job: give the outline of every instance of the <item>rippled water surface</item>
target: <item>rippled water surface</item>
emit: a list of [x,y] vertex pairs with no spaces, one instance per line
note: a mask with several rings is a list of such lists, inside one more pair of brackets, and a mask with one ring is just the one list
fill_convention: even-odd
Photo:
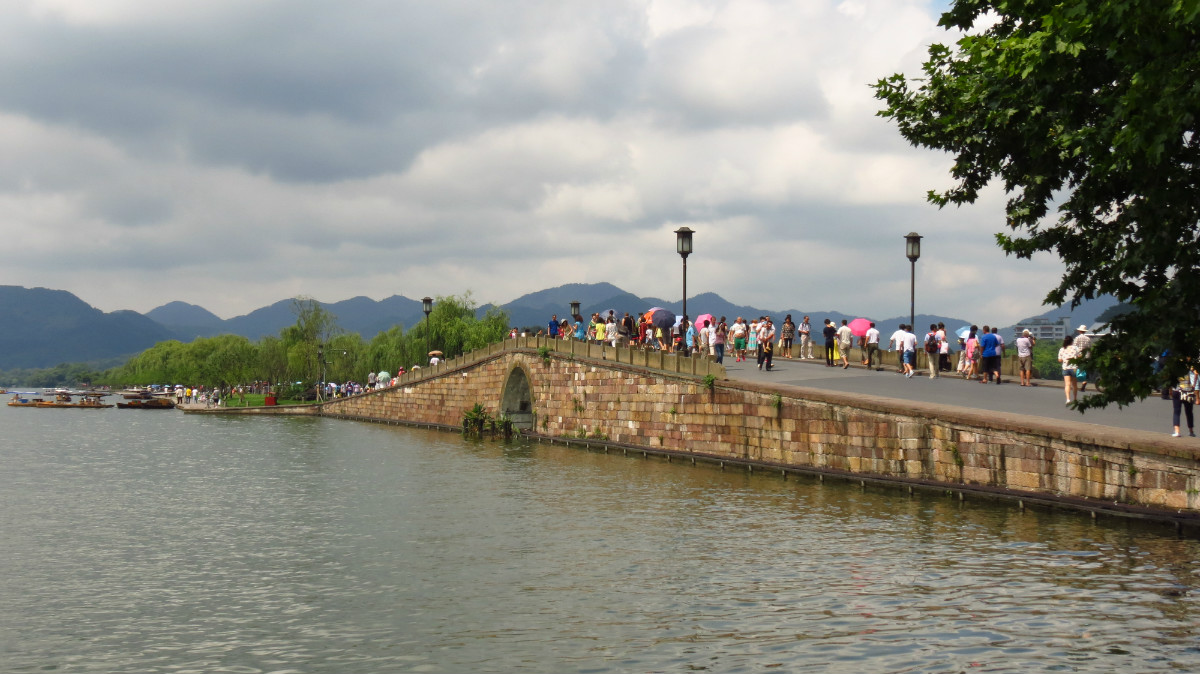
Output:
[[333,420],[186,416],[178,412],[0,409],[0,671],[115,672],[659,671],[1068,672],[1198,671],[1197,544],[1151,524],[1093,521],[1076,513],[1020,512],[1012,506],[798,479],[537,445],[467,442],[454,435]]

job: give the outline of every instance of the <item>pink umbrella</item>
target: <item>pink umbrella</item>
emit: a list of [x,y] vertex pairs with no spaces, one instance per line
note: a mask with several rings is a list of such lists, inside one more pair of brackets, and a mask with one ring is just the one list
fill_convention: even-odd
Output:
[[870,327],[871,321],[865,318],[857,318],[849,322],[848,326],[851,330],[852,334],[862,338]]
[[704,327],[706,321],[710,322],[711,324],[715,325],[715,321],[714,317],[710,314],[705,313],[700,315],[696,317],[695,324],[696,328]]

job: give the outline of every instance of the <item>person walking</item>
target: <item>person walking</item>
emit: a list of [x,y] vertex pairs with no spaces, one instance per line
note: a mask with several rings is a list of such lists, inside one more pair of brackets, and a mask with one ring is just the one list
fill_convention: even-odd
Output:
[[1182,410],[1186,418],[1190,438],[1195,437],[1194,426],[1193,409],[1197,394],[1197,387],[1200,383],[1200,377],[1195,369],[1189,368],[1188,374],[1180,378],[1176,385],[1170,391],[1173,407],[1173,432],[1172,437],[1180,437],[1180,419]]
[[978,326],[972,325],[969,330],[968,335],[964,344],[964,352],[966,360],[966,367],[963,374],[964,379],[971,380],[978,372],[978,367],[980,359],[980,354],[979,341],[977,336]]
[[1031,386],[1032,364],[1033,347],[1037,344],[1029,329],[1024,329],[1021,336],[1015,340],[1018,358],[1018,367],[1021,386]]
[[731,327],[729,333],[733,340],[735,362],[740,362],[745,360],[746,349],[747,345],[747,326],[743,318],[739,316]]
[[852,346],[853,334],[847,323],[847,319],[842,319],[842,325],[837,329],[838,346],[843,369],[848,369],[849,365],[849,353]]
[[996,383],[1000,384],[1000,366],[999,343],[996,333],[990,331],[989,326],[985,325],[982,334],[979,338],[980,347],[982,351],[982,370],[979,381],[986,384],[991,376],[995,375]]
[[904,330],[901,340],[901,358],[903,365],[905,376],[910,379],[915,373],[916,359],[916,350],[917,338],[911,326],[903,325],[900,327]]
[[936,325],[938,326],[937,335],[939,341],[938,364],[938,372],[952,372],[950,361],[950,344],[946,334],[944,323],[940,322]]
[[931,324],[929,331],[925,336],[924,349],[926,355],[929,374],[929,378],[937,378],[938,375],[937,368],[940,350],[940,343],[937,334],[937,324]]
[[552,314],[552,318],[547,325],[547,336],[552,340],[557,338],[559,334],[560,323],[559,322],[556,314]]
[[801,359],[813,359],[812,343],[811,338],[811,326],[809,316],[804,316],[802,321],[798,327],[800,342],[799,350]]
[[719,364],[723,364],[725,350],[728,333],[728,328],[725,317],[723,315],[719,322],[715,327],[713,331],[711,340],[714,348],[715,358],[715,362]]
[[864,337],[865,341],[865,351],[866,357],[864,363],[870,371],[878,358],[880,333],[874,322],[871,322],[869,327]]
[[776,335],[776,331],[772,322],[768,316],[760,322],[759,334],[758,345],[759,343],[758,367],[761,371],[765,363],[765,368],[768,372],[772,369],[773,359],[774,342]]
[[826,367],[834,367],[834,357],[835,341],[837,333],[837,329],[831,320],[827,318],[824,323],[823,332],[825,351]]
[[1064,390],[1067,406],[1077,401],[1078,393],[1077,394],[1076,367],[1074,360],[1078,353],[1072,336],[1066,335],[1058,352],[1058,360],[1062,365],[1061,375],[1064,381]]
[[[1092,340],[1087,333],[1087,326],[1082,324],[1076,329],[1075,344],[1078,351],[1078,356],[1081,360],[1087,356],[1091,346]],[[1081,380],[1079,391],[1084,392],[1091,378],[1091,373],[1087,371],[1080,372],[1077,368],[1077,375]]]
[[781,331],[781,357],[789,359],[792,359],[792,348],[796,330],[796,326],[792,319],[792,317],[789,313],[785,318]]
[[756,363],[760,356],[759,330],[762,319],[761,318],[753,320],[749,323],[747,334],[747,351],[755,353]]

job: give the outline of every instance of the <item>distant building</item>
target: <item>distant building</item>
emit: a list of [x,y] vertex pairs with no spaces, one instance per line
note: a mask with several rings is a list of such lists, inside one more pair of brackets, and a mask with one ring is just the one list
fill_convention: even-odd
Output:
[[1072,325],[1071,316],[1064,316],[1053,320],[1046,318],[1030,318],[1014,326],[1014,339],[1022,334],[1024,330],[1028,329],[1036,340],[1043,340],[1060,341],[1067,335],[1074,335],[1076,326]]

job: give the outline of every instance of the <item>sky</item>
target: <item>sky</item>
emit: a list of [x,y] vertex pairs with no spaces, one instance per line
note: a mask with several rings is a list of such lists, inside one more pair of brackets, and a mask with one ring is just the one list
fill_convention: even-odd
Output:
[[694,230],[694,253],[687,259],[688,295],[715,292],[732,302],[773,310],[835,311],[882,318],[908,314],[910,274],[903,236],[913,230],[925,237],[916,270],[916,311],[1005,325],[1042,312],[1041,299],[1060,277],[1063,265],[1050,255],[1025,261],[1003,255],[993,236],[1003,229],[1003,191],[989,189],[976,205],[940,210],[924,201],[927,190],[949,187],[950,156],[909,146],[878,112],[870,84],[895,72],[917,75],[929,44],[956,39],[935,25],[946,0],[175,0],[7,0],[0,10],[0,284],[68,290],[99,309],[147,311],[174,300],[197,304],[226,319],[296,295],[329,302],[355,297],[461,295],[498,304],[566,283],[610,282],[636,295],[680,299],[683,270],[673,231],[684,225]]

